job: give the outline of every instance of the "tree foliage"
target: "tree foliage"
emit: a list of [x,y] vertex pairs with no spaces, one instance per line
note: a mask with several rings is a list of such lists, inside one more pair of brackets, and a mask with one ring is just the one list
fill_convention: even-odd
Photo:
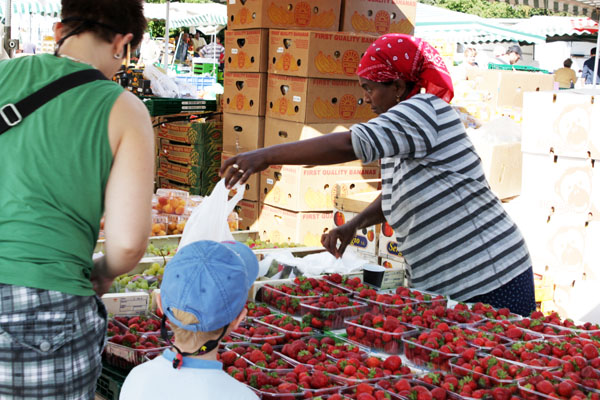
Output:
[[486,18],[528,18],[537,15],[566,15],[563,13],[554,13],[550,10],[536,8],[520,5],[511,5],[503,1],[475,0],[419,0],[423,3],[449,9],[454,11],[476,15]]

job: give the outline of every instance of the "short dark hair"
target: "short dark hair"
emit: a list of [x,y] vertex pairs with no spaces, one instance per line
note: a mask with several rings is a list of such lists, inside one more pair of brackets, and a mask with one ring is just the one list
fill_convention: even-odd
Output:
[[61,16],[66,27],[72,31],[81,29],[80,33],[85,31],[93,33],[102,40],[111,43],[117,33],[128,34],[133,33],[133,38],[130,44],[132,48],[136,48],[141,41],[147,24],[143,11],[143,0],[61,0],[62,7]]
[[506,54],[515,53],[519,55],[520,56],[522,56],[522,51],[520,46],[518,45],[512,45],[508,47]]
[[595,47],[591,49],[590,53],[591,55],[595,55],[596,53],[596,49],[597,51],[596,47]]
[[570,58],[568,58],[563,62],[563,66],[567,68],[570,68],[572,66],[573,62]]

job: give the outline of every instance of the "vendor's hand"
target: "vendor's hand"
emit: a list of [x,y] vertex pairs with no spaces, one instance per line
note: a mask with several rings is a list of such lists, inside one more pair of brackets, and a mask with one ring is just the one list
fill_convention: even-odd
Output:
[[[341,258],[346,248],[350,244],[356,233],[356,229],[350,224],[348,223],[333,229],[327,233],[322,235],[321,242],[324,247],[328,251],[337,258]],[[338,239],[340,243],[338,248]]]
[[104,261],[104,257],[94,261],[94,267],[91,274],[90,280],[93,285],[93,289],[99,297],[108,292],[114,280],[114,277],[107,276],[105,272],[106,270]]
[[228,189],[233,188],[237,183],[244,184],[252,174],[260,172],[266,169],[269,165],[266,155],[265,149],[260,149],[254,151],[243,153],[228,159],[223,162],[220,170],[220,174],[225,180],[225,184]]

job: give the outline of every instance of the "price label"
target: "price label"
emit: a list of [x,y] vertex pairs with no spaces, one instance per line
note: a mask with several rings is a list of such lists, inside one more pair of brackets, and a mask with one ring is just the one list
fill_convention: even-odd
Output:
[[238,50],[237,48],[233,48],[231,51],[233,55],[234,53],[234,55],[238,54]]
[[300,103],[302,100],[300,96],[293,96],[293,102],[295,102]]
[[277,49],[277,53],[282,53],[284,52],[284,48],[282,47],[280,47]]
[[275,184],[274,183],[273,179],[269,178],[267,180],[267,184],[271,185]]

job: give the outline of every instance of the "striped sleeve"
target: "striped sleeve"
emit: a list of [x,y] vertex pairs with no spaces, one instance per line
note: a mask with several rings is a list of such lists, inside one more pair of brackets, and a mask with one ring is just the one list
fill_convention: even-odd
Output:
[[436,146],[438,127],[436,111],[428,98],[417,97],[402,102],[379,116],[365,123],[356,124],[351,127],[353,148],[357,157],[366,163],[387,157],[414,158],[423,158]]

